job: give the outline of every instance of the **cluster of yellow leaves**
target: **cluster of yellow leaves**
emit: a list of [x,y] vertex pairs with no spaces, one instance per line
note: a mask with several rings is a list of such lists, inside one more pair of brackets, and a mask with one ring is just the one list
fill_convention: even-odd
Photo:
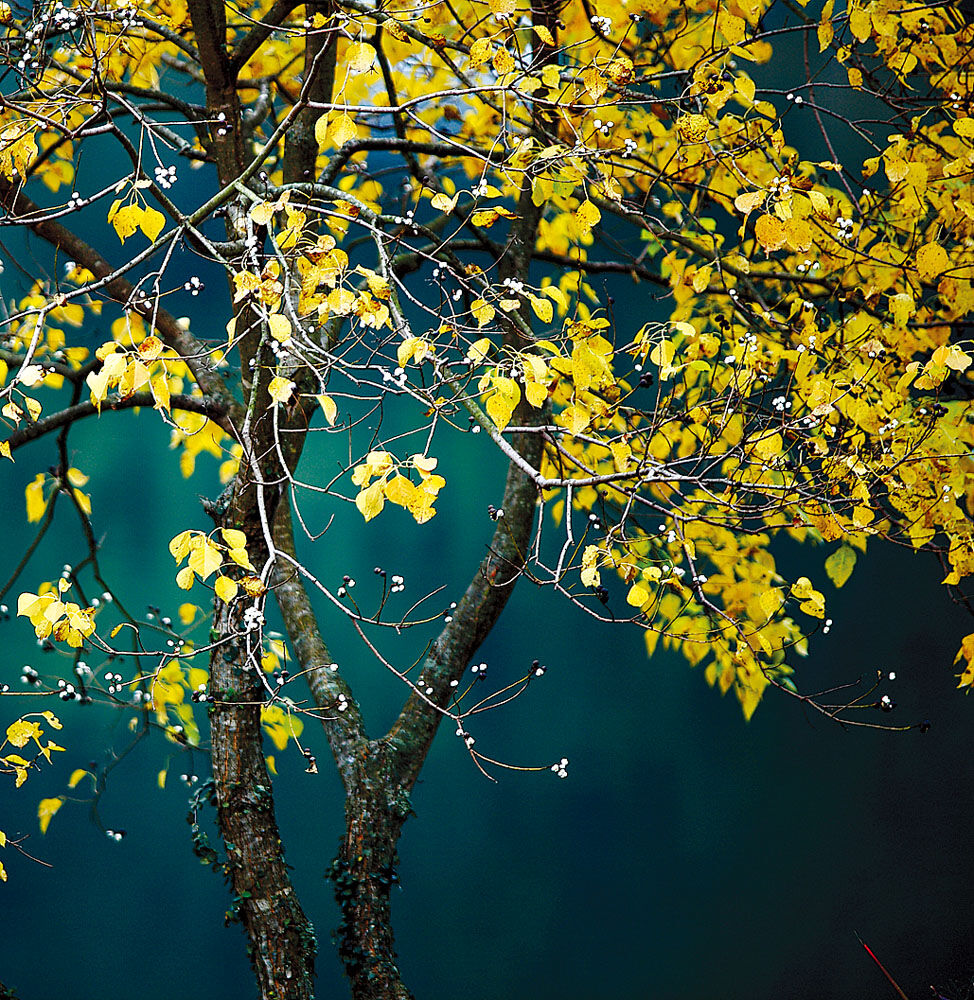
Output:
[[107,220],[114,229],[123,245],[127,238],[140,229],[151,242],[157,238],[165,225],[165,215],[148,205],[144,206],[135,201],[125,202],[121,199],[116,199],[110,207]]
[[0,747],[0,752],[8,745],[17,749],[23,749],[31,742],[36,744],[37,752],[31,761],[18,754],[9,753],[0,757],[3,773],[13,774],[15,778],[15,787],[20,787],[27,779],[29,770],[37,767],[37,758],[42,757],[51,764],[51,753],[65,749],[49,739],[42,741],[45,732],[37,719],[43,719],[54,729],[59,730],[63,728],[59,719],[50,710],[37,713],[30,713],[18,719],[7,727],[4,740]]
[[282,751],[286,748],[289,738],[297,741],[303,731],[303,721],[297,713],[287,710],[279,704],[270,704],[261,706],[261,721],[265,731],[277,749]]
[[[434,473],[438,459],[416,453],[400,464],[390,452],[376,450],[368,453],[365,461],[354,468],[351,481],[361,489],[355,498],[355,504],[367,522],[379,514],[387,501],[406,509],[420,525],[430,520],[436,512],[433,506],[445,482],[443,477]],[[410,469],[418,473],[419,482],[415,483],[407,476]]]
[[70,587],[70,583],[61,577],[57,592],[48,584],[43,585],[38,594],[26,592],[19,595],[17,614],[28,618],[34,627],[36,636],[40,639],[51,637],[59,641],[66,641],[71,648],[81,648],[85,639],[95,632],[94,609],[90,607],[83,609],[76,603],[62,600],[62,596]]
[[197,577],[204,580],[223,567],[235,566],[248,571],[239,581],[223,573],[218,573],[214,585],[215,592],[221,600],[229,602],[236,597],[241,586],[248,597],[258,597],[265,589],[259,578],[254,575],[256,571],[247,554],[247,539],[245,533],[237,529],[220,528],[219,532],[222,542],[215,541],[209,535],[197,530],[186,530],[173,537],[169,544],[169,550],[178,565],[187,558],[187,565],[178,571],[176,578],[177,586],[184,590],[191,589]]
[[103,363],[99,369],[88,374],[86,380],[91,400],[99,409],[107,397],[110,389],[115,388],[123,399],[140,390],[148,389],[154,399],[154,408],[168,411],[171,396],[170,377],[167,367],[166,349],[161,340],[154,335],[144,336],[135,348],[127,349],[116,340],[105,342],[96,352],[96,357]]
[[[38,473],[25,489],[26,510],[28,522],[33,523],[41,520],[48,506],[49,499],[45,497],[45,491],[49,484],[56,488],[60,488],[60,483],[47,473]],[[79,488],[87,483],[89,477],[73,466],[67,470],[65,477],[72,488],[72,493],[80,509],[87,515],[91,514],[91,497]]]

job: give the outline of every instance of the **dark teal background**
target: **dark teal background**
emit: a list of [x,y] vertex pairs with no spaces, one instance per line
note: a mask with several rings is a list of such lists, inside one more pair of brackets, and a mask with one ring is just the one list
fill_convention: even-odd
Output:
[[[892,993],[854,938],[858,930],[914,999],[972,974],[971,701],[956,689],[951,660],[972,620],[950,604],[930,559],[876,546],[841,593],[824,583],[834,627],[797,666],[804,690],[895,669],[893,721],[933,720],[930,733],[847,732],[771,692],[748,725],[731,697],[721,700],[684,661],[661,652],[649,661],[639,633],[593,623],[546,592],[523,583],[483,652],[493,687],[521,675],[535,656],[550,668],[519,702],[470,724],[484,752],[520,764],[571,758],[569,779],[504,771],[493,785],[478,773],[451,732],[441,732],[413,800],[417,814],[405,827],[394,909],[403,973],[420,1000],[643,998],[884,998]],[[39,798],[62,793],[70,770],[125,744],[125,715],[44,702],[64,717],[66,754],[16,792],[8,781],[0,790],[2,826],[10,837],[31,831],[27,848],[55,867],[41,868],[7,849],[0,979],[29,998],[222,998],[254,995],[241,930],[222,926],[229,900],[219,877],[199,865],[190,850],[183,757],[173,758],[166,790],[157,789],[154,776],[174,748],[157,736],[114,770],[100,813],[106,825],[128,831],[122,843],[109,842],[88,820],[84,807],[67,803],[40,837],[35,812]],[[202,480],[182,481],[155,413],[107,415],[78,431],[74,461],[91,475],[96,531],[104,539],[105,571],[136,608],[152,601],[171,611],[179,600],[165,543],[178,529],[207,526],[196,496],[216,492],[214,461],[201,456]],[[374,590],[373,564],[404,574],[410,604],[425,582],[445,578],[455,591],[490,532],[485,505],[499,497],[487,440],[460,437],[472,454],[441,452],[447,482],[437,519],[422,528],[394,509],[366,528],[356,517],[340,517],[310,564],[330,583],[352,571],[363,603]],[[278,812],[294,878],[321,940],[319,997],[342,997],[346,990],[328,938],[338,914],[323,876],[342,830],[340,792],[323,739],[307,729],[323,773],[309,776],[296,752],[278,754]],[[402,698],[397,683],[366,657],[345,624],[325,616],[326,635],[364,700],[376,733]],[[24,545],[23,486],[54,457],[42,447],[19,453],[2,478],[11,541],[3,563],[12,565]],[[24,620],[4,622],[3,678],[17,692],[23,662],[49,672],[62,661],[40,653]],[[62,505],[56,535],[15,590],[30,589],[79,556],[70,509]],[[820,582],[826,547],[783,553]],[[11,719],[27,699],[0,701]],[[405,657],[385,635],[383,651]]]

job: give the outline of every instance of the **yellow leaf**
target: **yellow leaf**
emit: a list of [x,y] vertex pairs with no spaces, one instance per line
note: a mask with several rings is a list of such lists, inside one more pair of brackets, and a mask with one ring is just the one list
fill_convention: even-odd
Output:
[[180,605],[177,612],[181,623],[185,625],[191,624],[195,619],[198,609],[194,604],[186,602]]
[[167,773],[167,769],[163,769],[158,772],[157,777],[157,784],[160,789],[164,789],[166,784]]
[[483,299],[479,299],[474,300],[471,306],[471,311],[480,328],[481,328],[492,320],[495,314],[495,308]]
[[377,481],[359,493],[355,499],[355,503],[366,522],[378,515],[384,507],[385,499],[381,481]]
[[704,140],[710,125],[709,121],[705,116],[698,114],[685,114],[676,123],[677,131],[683,139],[689,142],[700,142]]
[[150,207],[146,207],[143,211],[141,219],[139,221],[139,227],[150,241],[154,241],[159,235],[165,224],[165,216],[160,212]]
[[114,211],[110,211],[109,220],[122,243],[139,228],[144,213],[141,207],[133,204],[115,209],[117,202],[113,205]]
[[195,579],[195,575],[192,569],[187,566],[180,570],[176,576],[176,583],[179,588],[183,590],[188,590],[192,588]]
[[758,241],[767,252],[779,249],[785,244],[787,237],[783,224],[777,217],[766,214],[759,217],[755,224],[755,235]]
[[922,279],[929,281],[937,277],[949,267],[949,259],[945,249],[935,242],[925,244],[917,251],[916,260],[916,265]]
[[331,122],[328,128],[328,135],[335,144],[340,147],[358,137],[358,129],[353,118],[347,114],[341,113]]
[[492,44],[490,38],[478,38],[470,47],[470,62],[475,67],[480,67],[490,60],[492,49]]
[[452,212],[456,205],[459,195],[459,191],[451,197],[443,192],[437,192],[431,199],[431,205],[434,209],[448,213]]
[[718,29],[728,43],[735,45],[744,40],[746,28],[746,23],[744,19],[722,9],[718,16]]
[[532,294],[530,298],[531,305],[533,310],[540,320],[545,323],[550,323],[553,317],[553,304],[547,299],[536,296]]
[[227,602],[233,600],[237,593],[238,589],[237,583],[232,579],[221,574],[215,579],[214,588],[216,594],[222,601]]
[[520,390],[516,382],[512,379],[504,377],[493,378],[493,392],[487,400],[485,406],[488,414],[499,429],[503,430],[509,423],[514,410],[521,398]]
[[316,397],[323,412],[326,420],[330,426],[334,426],[337,418],[337,406],[332,397],[326,394],[321,394]]
[[345,62],[348,69],[355,73],[361,73],[370,69],[375,64],[377,53],[373,46],[366,43],[354,43],[347,48]]
[[231,549],[242,549],[246,547],[247,541],[247,536],[242,530],[229,528],[221,528],[220,533],[222,538]]
[[516,0],[488,0],[489,7],[494,16],[503,19],[509,17],[514,14],[516,7]]
[[295,387],[295,382],[280,376],[275,376],[271,380],[268,386],[268,392],[272,400],[277,403],[283,403],[289,400]]
[[185,530],[172,538],[169,544],[169,551],[177,563],[182,561],[188,553],[194,534],[193,530]]
[[33,523],[40,520],[46,511],[47,505],[43,492],[46,476],[42,473],[38,473],[32,482],[28,484],[25,490],[26,508],[28,522]]
[[831,44],[834,34],[834,28],[831,20],[834,6],[834,0],[827,0],[823,8],[820,22],[817,29],[817,34],[821,53]]
[[781,590],[777,588],[772,588],[760,593],[759,602],[762,611],[766,617],[770,619],[781,609],[783,602],[783,596]]
[[764,201],[767,194],[763,191],[755,191],[743,193],[737,196],[734,201],[735,208],[740,212],[746,216],[752,211],[760,206]]
[[223,562],[223,555],[220,549],[206,537],[199,539],[199,544],[195,545],[189,556],[188,567],[204,580],[221,566]]
[[50,822],[51,818],[56,814],[63,804],[63,798],[43,798],[38,805],[38,816],[41,833],[45,834]]
[[271,335],[275,340],[281,343],[285,343],[291,339],[292,333],[292,327],[289,319],[285,315],[278,313],[268,316],[268,328]]
[[84,769],[75,769],[70,775],[68,783],[68,787],[72,789],[76,787],[80,782],[89,772]]
[[466,354],[466,361],[477,364],[485,360],[491,345],[490,339],[485,337],[479,339],[470,345]]
[[555,40],[550,30],[544,24],[534,24],[533,29],[543,43],[549,46],[555,46]]
[[591,230],[601,219],[601,213],[597,206],[589,200],[585,200],[578,207],[575,212],[575,218],[580,230],[587,235]]
[[635,583],[630,589],[627,595],[627,603],[634,607],[640,607],[648,601],[650,596],[648,591],[639,583]]

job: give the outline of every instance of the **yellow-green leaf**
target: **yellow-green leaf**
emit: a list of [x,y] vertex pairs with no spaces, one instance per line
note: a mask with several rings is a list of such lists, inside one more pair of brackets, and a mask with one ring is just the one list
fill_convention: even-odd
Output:
[[831,554],[825,561],[825,569],[827,574],[837,588],[841,588],[848,580],[855,566],[857,558],[855,550],[847,545],[842,545]]

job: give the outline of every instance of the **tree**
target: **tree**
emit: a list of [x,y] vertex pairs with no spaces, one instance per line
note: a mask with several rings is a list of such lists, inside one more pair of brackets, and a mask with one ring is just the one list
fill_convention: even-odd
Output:
[[[783,539],[827,547],[823,573],[841,587],[872,538],[936,553],[956,601],[974,564],[970,320],[974,255],[972,29],[967,7],[856,0],[848,5],[696,0],[564,4],[556,0],[374,4],[363,0],[66,4],[59,0],[22,11],[5,4],[0,173],[4,225],[28,236],[34,258],[9,280],[3,339],[5,459],[29,443],[49,441],[55,460],[26,486],[26,519],[38,529],[6,587],[51,574],[34,555],[61,510],[77,520],[85,557],[18,596],[17,609],[47,648],[66,653],[62,670],[24,675],[41,695],[133,713],[143,735],[160,728],[175,744],[209,751],[212,778],[196,802],[215,806],[221,853],[196,829],[196,850],[227,876],[262,997],[311,997],[316,942],[285,865],[263,739],[296,748],[313,774],[320,731],[345,787],[346,832],[331,872],[342,914],[337,943],[355,997],[403,997],[389,916],[398,842],[412,790],[442,720],[488,778],[506,765],[475,741],[476,715],[519,696],[543,669],[537,662],[484,697],[471,662],[517,585],[551,587],[585,615],[644,632],[650,656],[662,638],[751,716],[769,686],[846,726],[883,726],[863,709],[891,709],[871,692],[807,694],[794,677],[816,631],[828,632],[820,549],[807,552],[808,574],[787,580],[775,562]],[[187,479],[203,451],[219,457],[226,489],[168,544],[186,600],[176,621],[130,614],[123,584],[102,574],[98,520],[71,452],[74,429],[97,418],[100,435],[134,433],[139,407],[167,424]],[[401,579],[376,566],[378,597],[357,599],[351,575],[335,588],[315,567],[347,517],[413,519],[419,532],[492,446],[508,464],[483,544],[463,595],[446,606],[436,590],[400,612]],[[344,623],[403,688],[406,702],[389,732],[370,736],[349,681],[328,652],[328,634]],[[57,714],[14,711],[0,762],[17,787],[59,751]],[[206,313],[185,321],[175,309],[204,291],[198,273],[182,280],[189,254],[206,278]],[[974,683],[974,634],[959,651],[961,688]],[[77,768],[70,787],[101,789],[107,774]],[[131,676],[99,670],[123,652],[139,666]],[[40,802],[42,832],[68,795]],[[269,600],[277,605],[286,636],[268,634]],[[468,465],[437,462],[444,447],[466,450]],[[402,638],[419,634],[425,650],[412,665]]]

